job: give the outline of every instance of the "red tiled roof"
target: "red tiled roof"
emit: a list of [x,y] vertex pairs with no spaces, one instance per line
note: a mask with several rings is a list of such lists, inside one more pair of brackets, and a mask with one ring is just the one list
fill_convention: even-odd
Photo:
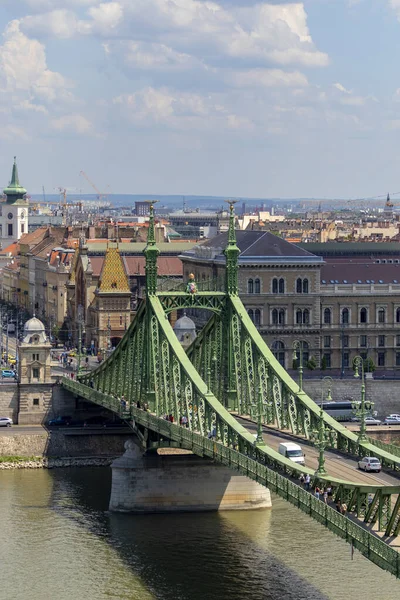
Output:
[[[158,267],[158,276],[183,276],[183,266],[181,260],[176,257],[166,257],[160,256],[157,261]],[[145,275],[145,257],[125,256],[123,258],[128,276],[140,275],[141,276]]]
[[16,256],[20,251],[20,246],[18,242],[14,242],[8,246],[4,249],[0,251],[0,255],[7,255]]

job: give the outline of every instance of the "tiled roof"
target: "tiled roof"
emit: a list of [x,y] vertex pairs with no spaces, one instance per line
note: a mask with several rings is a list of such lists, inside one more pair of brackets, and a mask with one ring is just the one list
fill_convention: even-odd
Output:
[[[158,268],[157,272],[159,276],[183,276],[183,266],[181,260],[176,257],[167,257],[159,256],[157,262]],[[143,257],[124,256],[123,258],[128,276],[133,276],[137,275],[141,276],[145,276],[145,258]]]
[[4,249],[0,251],[0,255],[12,256],[16,256],[19,254],[20,250],[20,246],[18,242],[14,242],[8,246]]
[[[241,251],[240,256],[244,258],[257,257],[295,257],[314,258],[311,253],[269,232],[261,231],[246,231],[238,230],[236,233],[237,245]],[[224,232],[200,245],[202,247],[219,248],[224,249],[227,244],[228,233]]]
[[118,248],[108,248],[105,256],[98,289],[101,292],[130,292],[128,280],[123,261]]
[[321,285],[330,284],[379,284],[400,283],[400,263],[386,264],[377,263],[376,261],[350,262],[348,259],[347,262],[342,261],[338,262],[330,261],[324,264],[321,270]]

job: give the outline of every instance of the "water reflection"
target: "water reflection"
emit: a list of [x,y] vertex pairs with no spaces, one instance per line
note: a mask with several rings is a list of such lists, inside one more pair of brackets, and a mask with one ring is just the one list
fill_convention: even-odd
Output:
[[110,470],[83,468],[46,471],[0,471],[0,504],[4,521],[3,535],[0,539],[0,561],[2,572],[7,574],[0,587],[0,600],[29,600],[80,598],[87,600],[98,600],[110,598],[144,600],[156,599],[169,600],[244,600],[283,600],[360,598],[374,600],[378,597],[393,600],[400,598],[400,583],[358,555],[350,562],[349,547],[320,526],[283,501],[274,498],[274,510],[197,514],[137,516],[108,513]]

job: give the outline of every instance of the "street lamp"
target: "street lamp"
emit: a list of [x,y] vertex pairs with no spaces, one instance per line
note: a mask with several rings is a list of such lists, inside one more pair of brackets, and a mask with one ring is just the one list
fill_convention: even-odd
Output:
[[[299,375],[299,391],[302,392],[303,390],[303,345],[301,341],[295,340],[292,345],[293,351],[293,361],[297,361],[298,357],[299,359],[299,365],[298,369]],[[298,351],[298,356],[297,354]]]
[[366,391],[365,387],[365,383],[364,360],[361,356],[356,356],[353,360],[353,366],[355,371],[354,375],[355,379],[360,377],[360,367],[361,369],[361,404],[356,403],[352,403],[353,411],[356,416],[360,418],[360,428],[358,436],[358,443],[367,441],[366,431],[366,427],[365,418],[369,413],[373,405],[373,403],[365,400]]
[[316,476],[325,476],[327,473],[325,467],[325,458],[324,454],[325,450],[329,443],[329,432],[328,432],[324,422],[324,413],[322,405],[320,409],[320,414],[318,422],[318,428],[312,432],[312,437],[315,445],[319,451],[318,463],[318,467],[315,473]]
[[332,401],[332,397],[331,392],[333,385],[333,381],[332,377],[328,376],[324,376],[322,380],[321,395],[321,408],[323,409],[325,398],[325,391],[327,390],[326,400],[327,402],[331,402]]
[[262,419],[267,415],[268,409],[268,405],[263,403],[262,390],[260,385],[258,392],[257,410],[257,414],[253,416],[257,417],[257,436],[255,442],[256,446],[265,445],[263,438]]

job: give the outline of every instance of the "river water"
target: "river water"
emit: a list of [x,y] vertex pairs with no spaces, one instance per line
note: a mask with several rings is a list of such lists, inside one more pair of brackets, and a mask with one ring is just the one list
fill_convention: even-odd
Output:
[[260,511],[170,515],[125,515],[109,513],[107,509],[110,484],[110,470],[102,468],[0,471],[0,508],[1,512],[0,561],[1,569],[0,600],[154,600],[320,600],[325,599],[400,600],[400,582],[356,553],[351,561],[350,547],[321,526],[281,499],[273,497],[273,509]]

